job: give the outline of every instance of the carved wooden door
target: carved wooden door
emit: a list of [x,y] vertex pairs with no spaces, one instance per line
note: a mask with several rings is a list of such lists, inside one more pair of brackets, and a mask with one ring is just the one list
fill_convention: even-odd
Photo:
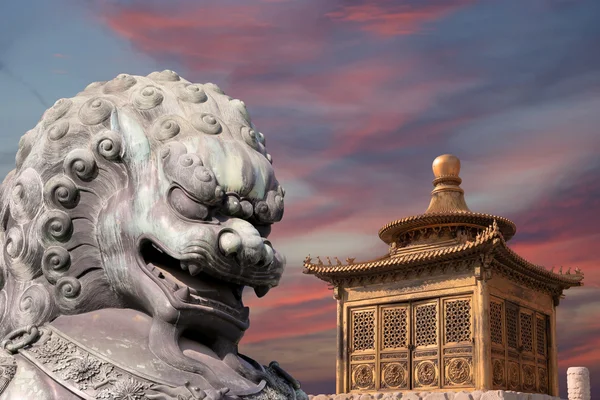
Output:
[[536,391],[536,364],[534,352],[534,329],[535,315],[533,311],[527,309],[521,308],[519,312],[520,345],[519,349],[521,354],[520,360],[521,368],[521,387],[524,392],[532,392]]
[[349,309],[349,387],[350,391],[383,390],[397,391],[406,390],[427,390],[445,387],[450,388],[473,387],[473,376],[472,309],[470,296],[464,296],[354,308]]
[[405,390],[410,388],[410,350],[411,336],[410,323],[411,309],[409,304],[397,304],[393,305],[380,307],[380,319],[381,332],[379,346],[380,350],[379,355],[379,383],[378,388],[385,390]]
[[446,298],[442,300],[443,316],[442,348],[443,378],[442,386],[446,388],[466,388],[474,386],[473,345],[473,319],[471,301],[471,297]]
[[536,343],[537,375],[537,379],[538,391],[541,393],[548,394],[549,390],[548,350],[549,348],[548,343],[549,321],[547,316],[538,313],[536,316]]
[[349,341],[350,363],[349,371],[350,375],[350,390],[374,390],[376,387],[376,362],[377,354],[376,350],[377,316],[377,307],[366,307],[368,308],[350,309],[350,339]]
[[548,393],[549,378],[548,361],[548,338],[549,322],[547,316],[532,310],[498,298],[492,297],[490,305],[490,333],[492,348],[492,365],[493,389],[506,389],[515,391]]
[[519,307],[512,303],[506,302],[506,333],[507,355],[507,389],[515,391],[519,391],[521,387],[520,358],[520,346],[519,311]]
[[415,303],[414,302],[413,309],[414,342],[413,340],[414,350],[412,356],[412,388],[425,390],[439,387],[439,299]]
[[[505,321],[508,317],[505,317],[505,302],[499,299],[492,298],[490,305],[490,329],[492,361],[492,384],[494,389],[503,389],[507,388],[506,363],[507,333]],[[515,332],[513,341],[514,343],[514,352],[516,352],[516,334]],[[516,325],[514,328],[516,332]]]

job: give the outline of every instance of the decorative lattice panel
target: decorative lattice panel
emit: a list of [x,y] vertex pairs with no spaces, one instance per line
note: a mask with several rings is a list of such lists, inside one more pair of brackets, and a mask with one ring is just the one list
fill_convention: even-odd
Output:
[[471,341],[471,304],[470,300],[466,299],[464,300],[451,300],[445,302],[445,343],[455,343]]
[[352,325],[353,329],[352,340],[352,351],[375,350],[375,310],[366,310],[364,311],[354,311],[352,314]]
[[503,321],[502,312],[503,304],[499,302],[490,302],[490,322],[491,338],[492,342],[501,345],[503,344]]
[[511,307],[506,307],[506,325],[507,333],[506,331],[507,339],[507,345],[512,348],[517,349],[518,347],[518,338],[517,334],[518,330],[518,309]]
[[416,307],[415,316],[415,346],[425,346],[437,344],[437,304],[429,304],[427,305],[421,305]]
[[407,307],[398,307],[394,308],[389,308],[383,309],[383,339],[382,348],[387,349],[406,348],[408,336],[407,311]]
[[524,351],[529,352],[533,352],[533,319],[531,314],[521,313],[520,316],[521,345]]
[[545,356],[547,347],[546,336],[546,320],[544,316],[538,316],[536,320],[536,343],[537,351],[538,355]]

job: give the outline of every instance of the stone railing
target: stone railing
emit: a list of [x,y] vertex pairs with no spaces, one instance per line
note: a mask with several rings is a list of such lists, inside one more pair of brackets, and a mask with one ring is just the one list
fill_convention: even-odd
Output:
[[[547,395],[515,392],[510,391],[494,390],[495,391],[451,392],[387,392],[365,393],[334,394],[330,395],[308,395],[309,400],[561,400],[560,398]],[[584,367],[570,367],[567,372],[568,400],[591,400],[589,370]]]

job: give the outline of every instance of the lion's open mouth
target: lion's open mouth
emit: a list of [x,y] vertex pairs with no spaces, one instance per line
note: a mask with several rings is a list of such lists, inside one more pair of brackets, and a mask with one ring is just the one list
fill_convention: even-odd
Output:
[[242,300],[242,294],[244,286],[222,280],[203,271],[203,266],[191,261],[181,261],[168,254],[157,244],[147,238],[140,243],[140,254],[149,272],[180,301],[187,304],[203,306],[210,309],[227,314],[240,322],[247,322],[250,308],[244,306]]

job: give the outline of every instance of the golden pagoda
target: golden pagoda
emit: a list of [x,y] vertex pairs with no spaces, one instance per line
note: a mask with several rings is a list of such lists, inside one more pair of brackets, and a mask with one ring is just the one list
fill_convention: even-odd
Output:
[[356,262],[349,257],[345,265],[336,258],[336,265],[306,258],[303,271],[331,284],[337,301],[337,354],[336,393],[415,390],[420,391],[487,390],[497,389],[558,395],[556,327],[556,308],[565,288],[582,285],[583,275],[579,270],[556,273],[526,261],[506,245],[516,232],[514,223],[503,217],[469,211],[460,184],[460,160],[452,155],[442,155],[433,162],[434,181],[431,201],[426,213],[390,222],[380,229],[379,236],[389,247],[389,253],[372,261]]

